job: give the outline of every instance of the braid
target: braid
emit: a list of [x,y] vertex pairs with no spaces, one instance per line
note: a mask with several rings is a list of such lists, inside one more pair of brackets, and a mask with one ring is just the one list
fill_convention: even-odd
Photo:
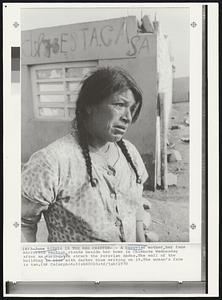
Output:
[[91,186],[94,187],[96,186],[96,182],[92,175],[92,165],[91,158],[89,153],[88,144],[86,140],[84,138],[85,133],[84,128],[82,125],[82,124],[79,111],[77,109],[76,114],[76,120],[77,132],[78,134],[80,147],[82,148],[82,153],[84,157],[88,175],[89,175]]
[[[82,149],[82,153],[84,157],[88,175],[89,175],[91,186],[94,187],[96,186],[96,180],[93,178],[92,173],[92,165],[91,158],[89,153],[88,144],[86,140],[84,138],[85,133],[84,128],[82,124],[79,111],[77,109],[76,114],[76,123],[80,146]],[[140,184],[141,182],[141,175],[140,177],[130,155],[126,146],[123,140],[121,138],[121,140],[117,142],[117,143],[128,162],[134,171],[134,172],[136,176],[136,182]]]
[[140,184],[142,182],[141,179],[141,175],[140,177],[135,166],[130,155],[126,146],[123,140],[121,138],[121,140],[117,142],[117,143],[125,157],[132,168],[133,169],[136,176],[136,182]]

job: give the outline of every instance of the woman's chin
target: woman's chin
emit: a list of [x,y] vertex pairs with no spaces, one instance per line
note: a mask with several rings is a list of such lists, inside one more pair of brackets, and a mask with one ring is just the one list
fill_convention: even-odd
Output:
[[109,134],[111,135],[107,136],[107,142],[117,142],[121,140],[123,138],[124,134],[119,133],[115,133],[113,134]]
[[123,137],[123,135],[118,134],[120,135],[115,135],[113,138],[113,142],[117,142],[121,140]]

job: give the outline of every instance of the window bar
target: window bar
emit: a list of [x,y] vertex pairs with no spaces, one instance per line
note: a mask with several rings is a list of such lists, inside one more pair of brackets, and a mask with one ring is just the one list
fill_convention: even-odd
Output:
[[69,115],[69,112],[67,107],[68,101],[67,89],[66,74],[66,68],[64,67],[62,68],[63,72],[62,70],[63,75],[63,79],[64,93],[64,97],[65,101],[64,106],[64,110],[65,116],[64,114],[64,119],[68,119]]

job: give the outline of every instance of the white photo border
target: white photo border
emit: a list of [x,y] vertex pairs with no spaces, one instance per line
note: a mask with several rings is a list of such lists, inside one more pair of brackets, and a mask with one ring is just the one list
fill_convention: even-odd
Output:
[[[65,7],[82,7],[81,3],[71,4],[73,3],[40,3],[3,3],[3,16],[4,28],[3,41],[4,45],[3,52],[3,69],[4,89],[3,93],[4,107],[4,223],[4,280],[17,281],[24,280],[20,277],[22,273],[21,266],[22,254],[21,250],[20,231],[21,230],[12,225],[16,222],[20,223],[20,216],[21,206],[20,201],[17,201],[20,196],[21,145],[21,101],[20,97],[21,87],[19,83],[16,88],[11,82],[11,74],[9,66],[11,65],[11,47],[20,47],[21,43],[20,39],[21,35],[20,27],[15,27],[11,25],[16,21],[21,25],[20,13],[21,9],[38,7],[47,8],[51,6],[60,8]],[[190,103],[191,125],[190,150],[190,224],[193,223],[197,225],[197,229],[194,231],[190,229],[190,244],[196,244],[201,248],[201,156],[202,135],[201,133],[202,125],[202,46],[202,5],[206,5],[206,3],[160,3],[129,3],[121,4],[119,3],[117,8],[129,6],[132,8],[145,7],[188,7],[190,10],[190,22],[194,21],[199,25],[193,30],[190,29]],[[215,277],[218,272],[218,219],[219,206],[218,201],[218,157],[215,153],[215,149],[218,149],[218,69],[217,60],[218,54],[216,44],[216,40],[218,44],[218,22],[217,13],[218,7],[216,3],[208,4],[208,100],[208,149],[209,157],[215,158],[209,162],[208,171],[208,188],[211,204],[208,208],[208,230],[209,234],[208,241],[208,293],[214,296],[219,288]],[[92,3],[87,5],[87,8],[112,7],[117,5],[113,3]],[[198,143],[194,143],[198,138]],[[196,168],[191,168],[193,164]]]

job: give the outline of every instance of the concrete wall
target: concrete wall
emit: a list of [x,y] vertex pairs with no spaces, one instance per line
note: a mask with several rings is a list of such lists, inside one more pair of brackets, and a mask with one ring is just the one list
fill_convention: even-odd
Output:
[[[28,31],[22,33],[23,54],[22,61],[22,161],[26,162],[32,153],[67,133],[70,127],[70,122],[66,121],[46,121],[34,119],[33,106],[32,85],[29,66],[36,64],[65,62],[74,61],[97,60],[100,66],[120,66],[126,69],[137,81],[143,92],[143,108],[140,116],[136,123],[132,126],[126,136],[130,141],[136,145],[143,158],[150,176],[146,186],[154,190],[155,162],[156,124],[157,73],[156,46],[156,35],[151,33],[137,34],[136,18],[132,17],[124,18],[82,24],[78,24]],[[52,45],[54,40],[58,38],[60,42],[59,51],[47,51],[44,40],[49,40],[48,44]],[[78,43],[74,52],[73,39],[71,36],[75,36]],[[106,31],[106,36],[100,34]]]
[[163,93],[165,94],[165,98],[166,120],[166,128],[168,128],[169,115],[171,110],[172,104],[172,95],[173,75],[172,62],[171,60],[168,42],[167,37],[163,35],[162,29],[159,23],[158,22],[157,39],[157,60],[158,82],[158,91],[159,93]]

